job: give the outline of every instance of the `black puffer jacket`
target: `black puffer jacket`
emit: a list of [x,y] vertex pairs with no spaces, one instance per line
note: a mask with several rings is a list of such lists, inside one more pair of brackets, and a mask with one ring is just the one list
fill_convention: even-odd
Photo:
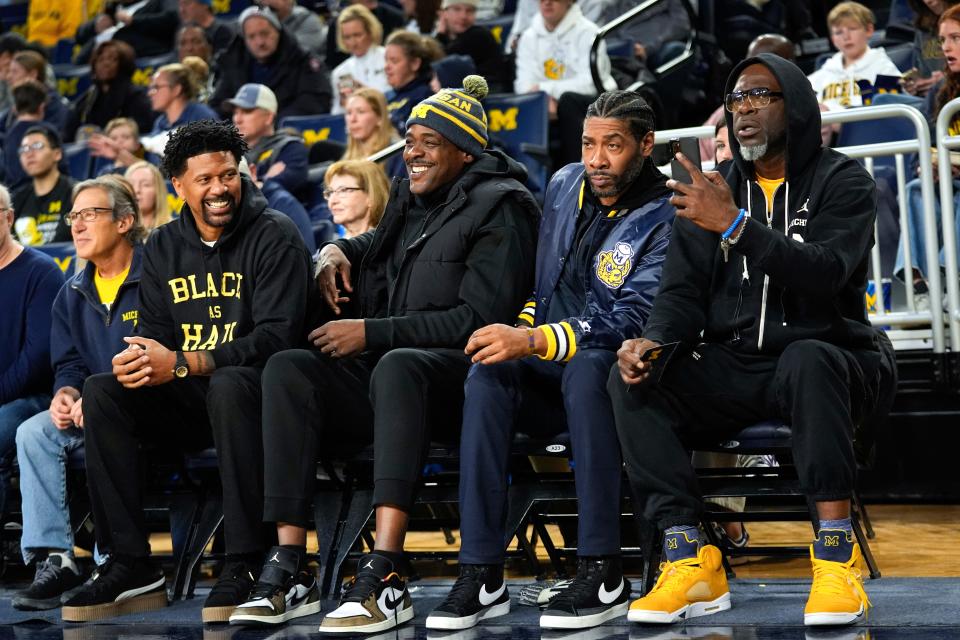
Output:
[[[354,267],[354,282],[360,317],[365,318],[367,348],[372,351],[384,351],[401,347],[464,347],[470,334],[479,327],[498,322],[512,324],[533,284],[537,231],[540,209],[523,183],[527,174],[521,165],[499,152],[489,151],[481,155],[450,189],[443,207],[426,219],[423,233],[407,248],[402,241],[405,214],[412,202],[408,179],[394,179],[385,215],[377,228],[357,237],[336,241]],[[388,276],[388,265],[394,257],[400,269],[392,281]]]
[[[286,31],[282,29],[277,49],[267,62],[269,77],[265,83],[276,95],[278,105],[277,122],[286,116],[297,115],[311,115],[329,112],[332,94],[328,70],[320,59],[302,50],[296,42]],[[232,114],[232,107],[223,102],[232,98],[243,84],[255,82],[251,75],[251,68],[255,60],[249,52],[242,37],[238,36],[232,42],[230,47],[217,56],[215,65],[219,72],[213,94],[208,101],[209,106],[226,118]]]

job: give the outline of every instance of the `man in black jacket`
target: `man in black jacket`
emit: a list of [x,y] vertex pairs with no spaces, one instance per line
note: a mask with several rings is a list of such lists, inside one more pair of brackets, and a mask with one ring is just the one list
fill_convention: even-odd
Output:
[[[869,605],[860,576],[862,556],[851,534],[850,505],[856,470],[853,443],[854,426],[871,415],[883,395],[881,337],[867,321],[864,298],[868,254],[873,241],[876,200],[874,181],[857,162],[820,145],[820,111],[797,66],[776,56],[763,54],[738,64],[727,81],[725,108],[735,162],[726,164],[727,172],[702,174],[686,158],[678,156],[693,176],[691,184],[670,181],[678,216],[663,272],[661,287],[642,338],[625,341],[608,384],[628,476],[646,517],[664,530],[665,567],[654,590],[631,605],[627,618],[637,622],[668,623],[730,608],[730,597],[718,548],[701,544],[698,526],[703,506],[685,443],[692,437],[723,439],[752,424],[775,417],[792,426],[793,455],[802,488],[817,509],[820,530],[811,548],[814,578],[804,617],[806,625],[846,624],[861,618]],[[675,341],[682,344],[657,385],[648,384],[652,366],[642,358],[649,349]]]
[[[410,180],[395,179],[384,216],[376,230],[322,248],[317,268],[325,300],[338,316],[349,301],[356,319],[330,320],[309,335],[318,350],[289,351],[272,357],[264,373],[265,521],[276,522],[280,546],[268,552],[268,566],[275,553],[286,571],[283,579],[267,570],[248,604],[238,608],[230,622],[280,622],[287,618],[283,597],[270,597],[291,592],[293,575],[302,567],[318,457],[375,442],[374,496],[377,530],[375,551],[361,558],[355,579],[343,594],[340,607],[326,616],[320,630],[337,633],[369,633],[387,630],[414,617],[412,603],[399,571],[408,514],[420,476],[424,450],[431,437],[444,437],[459,428],[464,379],[470,363],[463,350],[472,331],[491,322],[508,322],[520,307],[532,283],[538,206],[522,183],[526,175],[521,166],[500,153],[487,150],[486,116],[479,101],[487,92],[483,78],[467,76],[463,90],[445,90],[415,106],[408,121],[404,157]],[[344,295],[337,291],[335,277],[340,276]]]
[[[246,600],[262,557],[263,456],[259,415],[261,370],[271,354],[303,343],[305,317],[313,289],[310,257],[294,224],[282,213],[268,209],[263,195],[237,171],[246,146],[233,124],[209,120],[190,122],[168,138],[162,167],[185,202],[178,221],[163,226],[152,234],[143,255],[138,336],[125,338],[130,347],[113,357],[113,372],[89,377],[84,388],[86,467],[99,549],[109,554],[109,562],[98,570],[99,577],[64,604],[63,620],[83,622],[166,605],[164,574],[149,558],[148,532],[141,502],[138,448],[147,441],[165,450],[190,451],[215,445],[223,491],[224,528],[227,559],[224,571],[203,605],[203,622],[225,622],[236,605]],[[308,587],[303,598],[319,605],[317,590]]]
[[219,75],[213,94],[207,103],[225,118],[232,116],[232,106],[226,102],[245,84],[254,83],[266,85],[274,92],[278,102],[277,121],[287,116],[329,113],[332,93],[328,71],[320,59],[302,50],[292,36],[284,30],[276,16],[268,9],[252,6],[242,12],[238,19],[240,34],[215,60]]

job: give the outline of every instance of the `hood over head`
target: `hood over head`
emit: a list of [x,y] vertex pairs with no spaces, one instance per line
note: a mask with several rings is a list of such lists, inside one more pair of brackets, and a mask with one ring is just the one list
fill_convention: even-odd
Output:
[[[786,126],[786,177],[788,181],[803,170],[821,148],[821,114],[816,96],[805,74],[793,63],[773,54],[763,53],[757,56],[745,59],[733,68],[727,80],[724,95],[731,93],[744,69],[755,64],[765,65],[777,79],[784,95]],[[753,163],[744,161],[740,153],[740,145],[733,131],[733,113],[724,110],[734,162],[744,176],[752,178],[755,174]]]

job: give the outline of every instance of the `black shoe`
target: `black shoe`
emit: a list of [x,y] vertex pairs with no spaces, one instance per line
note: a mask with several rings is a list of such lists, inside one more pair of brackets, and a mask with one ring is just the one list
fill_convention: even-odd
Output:
[[279,547],[273,547],[268,553],[259,578],[246,601],[238,606],[229,617],[230,623],[239,625],[250,624],[279,624],[292,619],[318,613],[321,607],[318,587],[314,576],[306,571],[298,571],[300,558],[297,552]]
[[62,619],[66,622],[88,622],[135,612],[144,612],[162,608],[168,605],[164,573],[146,558],[131,558],[111,557],[80,590],[63,604]]
[[230,561],[225,566],[220,576],[208,595],[204,603],[201,614],[203,623],[226,623],[237,606],[245,602],[254,586],[256,579],[248,566],[243,561]]
[[623,577],[619,558],[598,559],[594,558],[578,558],[577,574],[572,583],[555,598],[551,600],[540,619],[540,628],[555,629],[581,629],[596,626],[627,613],[631,586]]
[[414,618],[412,602],[404,582],[396,571],[392,562],[386,557],[374,552],[360,558],[355,578],[348,583],[340,600],[339,607],[325,616],[319,629],[320,633],[374,633],[388,630]]
[[506,615],[510,610],[510,601],[503,575],[503,565],[473,565],[465,564],[460,566],[460,575],[446,598],[426,619],[426,628],[438,630],[453,630],[466,629],[474,626],[481,620]]
[[72,591],[83,584],[83,578],[74,560],[65,554],[59,553],[52,553],[44,560],[37,562],[34,580],[30,586],[13,598],[12,604],[15,609],[29,611],[37,611],[53,609],[61,606],[61,599],[65,594],[72,595]]

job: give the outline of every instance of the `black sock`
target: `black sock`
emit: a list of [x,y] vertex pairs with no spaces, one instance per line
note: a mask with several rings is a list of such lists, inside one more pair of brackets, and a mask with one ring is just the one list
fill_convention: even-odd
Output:
[[304,569],[306,564],[306,545],[278,545],[282,548],[297,553],[298,558],[297,569],[299,571]]
[[614,555],[598,556],[580,556],[580,560],[591,561],[603,561],[607,562],[606,571],[606,578],[619,578],[623,576],[622,567],[622,560],[619,554]]
[[404,555],[403,551],[397,552],[388,551],[384,550],[374,549],[371,553],[384,557],[391,561],[395,569],[399,572],[404,560]]

